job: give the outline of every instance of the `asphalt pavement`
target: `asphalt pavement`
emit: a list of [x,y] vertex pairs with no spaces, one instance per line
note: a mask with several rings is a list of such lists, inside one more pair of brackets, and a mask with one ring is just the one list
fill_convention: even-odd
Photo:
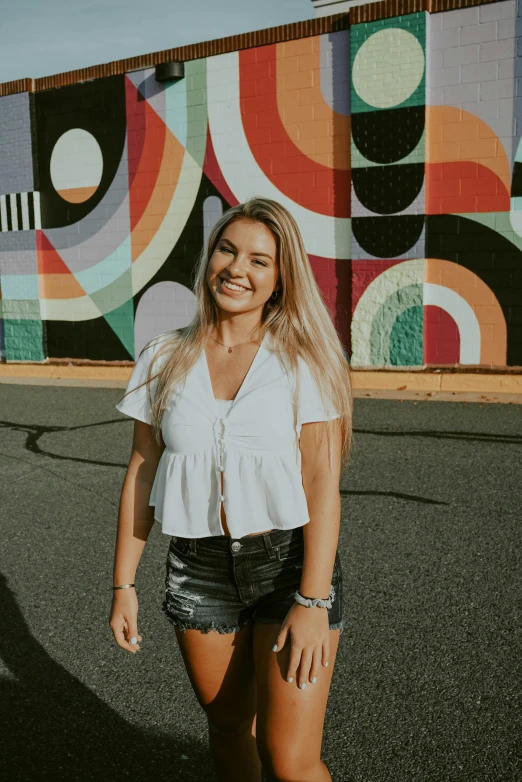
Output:
[[[344,580],[345,622],[327,710],[323,755],[335,782],[517,782],[522,779],[522,560],[522,409],[521,405],[356,399],[352,456],[341,482],[343,512],[340,549]],[[169,537],[154,526],[137,574],[143,651],[133,657],[115,645],[108,625],[114,540],[120,490],[130,450],[133,423],[114,409],[122,389],[0,384],[0,779],[10,780],[69,780],[183,782],[215,780],[208,751],[206,721],[189,684],[172,628],[160,610]]]

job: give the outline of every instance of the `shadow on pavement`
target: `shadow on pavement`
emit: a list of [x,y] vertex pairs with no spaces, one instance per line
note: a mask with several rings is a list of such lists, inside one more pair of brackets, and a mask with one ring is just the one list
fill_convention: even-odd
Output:
[[147,778],[159,782],[190,782],[201,779],[202,768],[206,780],[215,779],[208,748],[167,735],[150,734],[128,723],[53,659],[32,635],[4,576],[0,573],[0,615],[2,619],[0,638],[0,657],[13,677],[0,677],[0,733],[2,744],[0,775],[1,779],[64,780],[92,780],[116,782],[123,779]]

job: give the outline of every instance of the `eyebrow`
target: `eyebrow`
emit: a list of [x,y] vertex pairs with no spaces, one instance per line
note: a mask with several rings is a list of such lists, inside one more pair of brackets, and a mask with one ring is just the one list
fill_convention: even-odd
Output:
[[[261,256],[265,257],[273,261],[273,257],[269,254],[262,252],[251,252],[250,255]],[[234,244],[234,243],[229,240],[223,237],[220,241],[224,242],[231,246],[234,250],[237,250],[237,248]]]

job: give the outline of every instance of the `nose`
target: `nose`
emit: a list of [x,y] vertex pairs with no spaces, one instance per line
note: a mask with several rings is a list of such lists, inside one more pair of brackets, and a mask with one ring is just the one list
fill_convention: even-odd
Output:
[[239,274],[242,270],[244,266],[244,262],[246,261],[246,256],[242,255],[241,253],[237,253],[229,264],[228,263],[227,269],[232,270],[239,276]]
[[239,280],[247,278],[247,271],[248,256],[238,253],[234,258],[227,266],[226,268],[230,277]]

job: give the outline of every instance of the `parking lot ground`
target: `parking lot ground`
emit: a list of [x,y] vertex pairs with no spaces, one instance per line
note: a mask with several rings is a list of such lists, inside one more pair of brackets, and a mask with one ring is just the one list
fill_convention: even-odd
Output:
[[[513,782],[521,778],[522,634],[521,623],[522,405],[514,404],[357,398],[355,404],[353,452],[341,481],[342,520],[339,544],[344,578],[345,621],[326,717],[323,756],[335,782]],[[171,626],[160,612],[168,537],[154,526],[137,574],[143,651],[132,657],[114,644],[108,623],[115,529],[120,491],[130,450],[133,424],[113,408],[123,389],[10,384],[0,384],[0,617],[0,707],[2,746],[0,779],[111,781],[145,778],[159,782],[213,780],[207,743],[206,721],[191,689]]]

